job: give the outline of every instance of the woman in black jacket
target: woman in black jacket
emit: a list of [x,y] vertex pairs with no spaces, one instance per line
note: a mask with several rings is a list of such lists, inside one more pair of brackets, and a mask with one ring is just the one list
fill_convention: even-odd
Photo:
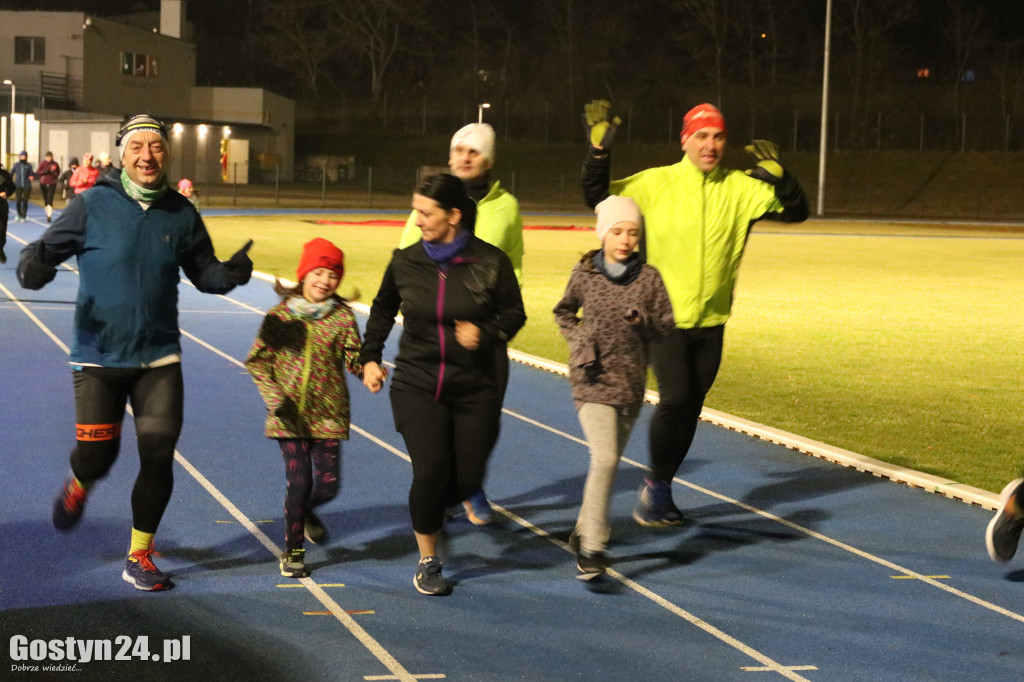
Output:
[[473,236],[476,208],[459,179],[449,173],[429,177],[415,192],[412,203],[422,241],[394,252],[372,306],[361,352],[365,385],[374,393],[381,389],[386,375],[380,365],[383,347],[399,310],[405,318],[390,393],[394,421],[405,442],[413,467],[413,480],[409,495],[409,507],[420,558],[413,584],[422,594],[447,595],[452,589],[443,577],[436,547],[446,508],[464,500],[482,484],[489,456],[498,436],[502,396],[500,374],[492,344],[509,341],[527,320],[519,288],[510,259],[499,249]]

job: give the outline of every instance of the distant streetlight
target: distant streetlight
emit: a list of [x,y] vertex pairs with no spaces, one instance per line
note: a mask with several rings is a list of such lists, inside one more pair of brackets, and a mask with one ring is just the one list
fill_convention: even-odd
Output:
[[15,97],[16,91],[15,83],[9,79],[5,79],[3,82],[4,85],[9,85],[11,89],[11,114],[8,122],[9,142],[8,154],[13,155],[13,149],[15,145],[14,132]]
[[490,103],[482,103],[478,105],[478,123],[483,123],[483,110],[491,107]]

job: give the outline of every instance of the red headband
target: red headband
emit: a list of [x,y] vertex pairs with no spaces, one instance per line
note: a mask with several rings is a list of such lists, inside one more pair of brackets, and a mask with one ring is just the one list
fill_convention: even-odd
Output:
[[681,143],[685,143],[686,139],[695,132],[706,127],[713,127],[720,128],[723,132],[727,132],[725,121],[724,117],[719,109],[713,105],[708,103],[703,103],[696,106],[686,113],[683,119],[683,127],[681,131],[680,138]]

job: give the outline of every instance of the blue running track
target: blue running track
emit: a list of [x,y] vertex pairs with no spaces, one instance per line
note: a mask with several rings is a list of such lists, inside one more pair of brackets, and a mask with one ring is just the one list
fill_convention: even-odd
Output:
[[[532,367],[513,365],[502,434],[486,483],[501,523],[479,529],[458,515],[449,522],[445,574],[457,584],[450,598],[422,597],[411,584],[417,555],[406,508],[410,469],[384,393],[372,396],[350,377],[355,431],[343,451],[343,491],[321,514],[333,535],[327,545],[308,548],[312,577],[299,581],[280,577],[275,556],[283,542],[284,471],[277,444],[262,437],[263,404],[241,363],[275,294],[258,279],[224,297],[198,294],[186,281],[180,286],[187,418],[178,449],[175,492],[157,537],[158,564],[175,577],[175,590],[152,594],[135,591],[120,577],[130,532],[129,492],[138,467],[130,418],[126,422],[123,452],[111,475],[92,490],[82,523],[71,533],[57,534],[50,524],[50,509],[73,443],[73,405],[67,354],[78,274],[66,268],[39,293],[20,289],[14,271],[19,249],[42,233],[41,211],[33,205],[29,223],[10,223],[9,264],[0,267],[0,400],[5,420],[0,461],[0,679],[120,680],[136,674],[147,680],[768,680],[1024,680],[1024,573],[1021,562],[999,567],[987,558],[982,534],[992,512],[829,463],[762,440],[704,423],[673,491],[689,522],[677,530],[654,532],[636,526],[629,516],[644,470],[649,407],[645,407],[621,467],[612,506],[611,570],[604,580],[580,583],[565,542],[575,520],[588,460],[565,378]],[[126,660],[81,660],[89,646],[105,641]],[[42,671],[52,665],[74,666],[75,673]],[[58,660],[70,641],[76,660]]]

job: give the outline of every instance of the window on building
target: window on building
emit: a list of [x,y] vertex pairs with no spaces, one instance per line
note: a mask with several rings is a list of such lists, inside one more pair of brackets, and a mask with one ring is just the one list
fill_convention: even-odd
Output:
[[45,37],[15,37],[15,58],[14,60],[16,64],[45,64],[46,59],[45,50]]

